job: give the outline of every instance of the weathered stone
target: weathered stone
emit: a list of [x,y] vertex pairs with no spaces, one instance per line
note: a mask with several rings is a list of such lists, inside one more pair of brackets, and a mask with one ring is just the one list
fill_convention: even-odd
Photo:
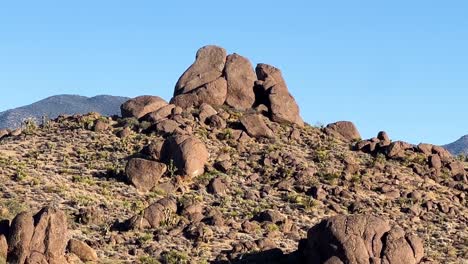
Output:
[[299,108],[295,100],[289,92],[280,70],[272,66],[265,64],[258,64],[256,68],[256,72],[259,82],[256,84],[261,86],[264,92],[262,96],[268,97],[266,98],[256,98],[261,102],[267,102],[272,120],[276,122],[284,122],[299,125],[301,128],[304,124],[299,112]]
[[152,142],[143,149],[143,153],[149,157],[153,160],[157,161],[160,160],[161,156],[162,146],[163,148],[164,141],[160,140],[156,140]]
[[7,260],[12,263],[18,263],[23,264],[30,255],[30,245],[31,241],[34,231],[34,222],[33,217],[29,212],[24,212],[17,215],[13,220],[10,229],[8,240],[8,256]]
[[227,83],[225,79],[221,77],[211,82],[206,84],[199,88],[189,93],[182,94],[174,96],[170,102],[184,109],[193,107],[197,107],[204,103],[209,104],[213,106],[221,106],[225,102],[227,94]]
[[269,138],[273,138],[274,134],[270,128],[268,128],[263,120],[261,115],[257,114],[246,114],[240,118],[240,121],[246,130],[247,133],[251,136],[257,138],[264,137]]
[[164,106],[157,110],[148,114],[147,117],[147,119],[149,122],[156,123],[162,120],[167,118],[171,115],[172,111],[175,107],[175,105],[173,104],[169,104],[165,106]]
[[311,264],[334,263],[345,263],[368,264],[375,263],[398,264],[402,263],[415,264],[420,262],[423,256],[423,246],[420,239],[415,236],[405,234],[402,230],[397,227],[391,228],[388,222],[380,218],[374,216],[358,215],[339,215],[325,220],[318,224],[308,231],[307,241],[300,250],[305,257],[305,263]]
[[237,54],[232,54],[227,57],[225,69],[225,74],[227,82],[227,93],[226,104],[236,109],[243,110],[251,108],[255,102],[254,84],[257,78],[252,66],[249,60]]
[[391,143],[387,150],[387,157],[392,158],[404,158],[405,156],[405,151],[410,148],[411,148],[411,144],[401,141],[396,141]]
[[170,198],[163,198],[152,204],[144,210],[142,214],[135,216],[128,221],[129,229],[156,228],[163,224],[167,224],[170,219],[171,215],[176,213],[177,209],[176,201]]
[[93,261],[97,261],[98,259],[97,253],[87,244],[81,241],[75,239],[71,239],[68,244],[68,247],[69,251],[77,256],[84,262]]
[[103,132],[109,129],[109,124],[106,122],[102,120],[97,120],[94,125],[93,130],[96,132]]
[[160,178],[166,171],[166,165],[162,163],[154,161],[147,160],[139,158],[132,158],[128,163],[126,168],[126,172],[129,182],[133,184],[139,191],[146,192],[152,189],[157,183]]
[[124,103],[121,107],[121,111],[122,117],[126,118],[133,117],[138,118],[138,119],[167,105],[167,102],[163,99],[159,97],[155,96],[140,96],[135,98],[131,99]]
[[208,152],[203,142],[193,136],[183,135],[167,138],[162,149],[162,153],[161,160],[167,163],[173,162],[173,163],[177,168],[177,173],[190,177],[195,177],[204,173],[204,168],[209,156]]
[[436,169],[438,172],[442,167],[442,165],[441,160],[439,155],[434,154],[429,156],[429,163],[430,167]]
[[212,116],[217,114],[217,112],[211,105],[204,103],[200,106],[199,111],[200,109],[199,118],[201,123],[205,123],[206,119]]
[[226,61],[226,50],[217,46],[206,46],[201,48],[197,52],[195,62],[185,71],[179,79],[175,87],[174,96],[181,94],[187,93],[191,91],[215,80],[222,76]]
[[328,125],[325,129],[325,131],[327,134],[336,136],[342,139],[347,142],[355,141],[356,140],[360,140],[361,138],[360,134],[356,127],[352,122],[346,121],[340,121],[338,122],[332,123]]
[[227,186],[224,180],[218,177],[213,179],[212,179],[208,185],[207,189],[209,193],[217,195],[221,195],[225,194],[227,190]]

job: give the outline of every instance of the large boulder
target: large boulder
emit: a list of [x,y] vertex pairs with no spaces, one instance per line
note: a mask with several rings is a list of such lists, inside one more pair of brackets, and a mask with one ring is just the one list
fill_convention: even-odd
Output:
[[236,109],[243,110],[251,108],[255,102],[254,84],[257,78],[252,66],[249,60],[237,54],[232,54],[227,57],[225,69],[225,75],[227,82],[227,93],[226,104]]
[[187,93],[206,84],[214,81],[222,76],[226,60],[226,50],[217,46],[206,46],[199,49],[196,55],[196,60],[182,75],[179,79],[175,87],[174,96]]
[[211,82],[206,84],[190,93],[182,94],[176,96],[172,98],[171,103],[183,108],[197,107],[205,103],[215,106],[219,106],[223,105],[226,99],[227,91],[227,81],[221,77]]
[[336,136],[347,142],[349,142],[361,139],[360,133],[359,132],[356,127],[352,122],[346,121],[340,121],[330,124],[324,129],[327,134]]
[[40,212],[33,216],[29,213],[21,213],[15,217],[11,225],[8,240],[9,249],[7,262],[20,264],[27,263],[41,263],[60,264],[67,263],[65,257],[65,251],[68,239],[67,226],[67,218],[64,212],[50,207],[45,207]]
[[265,64],[257,64],[256,71],[257,77],[259,81],[256,84],[261,87],[260,92],[264,98],[257,98],[257,101],[264,102],[268,105],[269,110],[272,120],[276,122],[295,124],[301,127],[305,124],[300,116],[299,108],[294,98],[289,92],[280,70],[272,66]]
[[274,134],[272,130],[268,127],[267,126],[263,120],[262,116],[258,114],[246,114],[240,118],[240,122],[244,127],[249,135],[249,136],[257,138],[264,137],[269,138],[273,138]]
[[164,224],[171,220],[170,217],[177,212],[177,205],[176,201],[170,198],[163,198],[152,204],[148,207],[140,214],[135,216],[128,220],[127,224],[129,229],[135,229],[156,228]]
[[374,263],[389,264],[415,264],[420,262],[424,254],[423,244],[420,238],[414,235],[407,235],[401,228],[392,226],[386,221],[378,217],[367,215],[339,215],[325,220],[313,227],[308,232],[307,240],[299,250],[303,255],[307,264],[341,263],[360,264],[370,264]]
[[83,262],[97,261],[99,259],[98,258],[97,254],[93,248],[92,248],[87,244],[81,241],[75,239],[71,239],[68,244],[68,250],[72,253],[79,257]]
[[155,161],[147,160],[139,158],[132,158],[128,163],[126,167],[126,174],[129,182],[133,184],[139,191],[146,192],[152,189],[158,182],[160,178],[166,171],[166,165],[162,163]]
[[196,137],[188,135],[178,135],[168,138],[164,143],[161,153],[161,160],[168,164],[172,163],[177,169],[177,173],[189,177],[195,177],[204,173],[204,168],[209,158],[209,154],[204,143]]
[[394,141],[396,142],[392,142],[387,149],[386,154],[388,158],[398,159],[399,158],[400,159],[405,157],[405,151],[408,149],[412,148],[412,145],[406,142],[400,141]]
[[127,118],[135,117],[135,118],[139,119],[152,112],[154,112],[163,107],[167,105],[167,102],[163,99],[157,96],[150,96],[146,95],[144,96],[140,96],[129,100],[121,105],[121,113],[122,117]]

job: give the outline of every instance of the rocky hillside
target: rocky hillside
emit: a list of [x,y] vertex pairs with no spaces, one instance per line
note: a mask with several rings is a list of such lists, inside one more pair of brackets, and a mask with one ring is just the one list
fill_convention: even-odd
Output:
[[458,140],[452,143],[445,145],[444,147],[454,155],[468,155],[468,135],[465,135]]
[[47,117],[52,119],[57,117],[61,114],[85,114],[91,112],[97,112],[107,116],[117,115],[120,114],[120,105],[129,98],[115,96],[103,95],[92,97],[91,98],[77,95],[57,95],[42,100],[29,105],[5,111],[0,113],[0,129],[3,128],[15,129],[21,127],[24,121],[30,118],[33,118],[38,121],[42,121],[42,117]]
[[96,114],[63,116],[39,126],[31,124],[22,130],[0,136],[0,175],[2,183],[0,206],[0,255],[10,263],[310,263],[379,263],[383,264],[422,263],[463,263],[468,260],[467,237],[467,169],[443,148],[427,144],[413,145],[399,141],[393,142],[384,131],[370,140],[361,140],[359,132],[351,122],[340,121],[324,127],[314,127],[304,123],[279,69],[262,63],[253,68],[247,59],[238,55],[227,55],[224,49],[209,45],[198,52],[194,64],[180,77],[170,104],[157,96],[141,96],[125,102],[121,108],[122,117],[107,117]]

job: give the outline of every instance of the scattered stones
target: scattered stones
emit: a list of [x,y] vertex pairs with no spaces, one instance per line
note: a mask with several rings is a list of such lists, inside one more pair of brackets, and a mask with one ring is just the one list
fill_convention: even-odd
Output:
[[154,112],[163,107],[167,105],[167,102],[163,99],[157,96],[151,96],[145,95],[147,96],[141,96],[131,99],[124,103],[121,107],[121,111],[122,117],[127,118],[134,117],[139,119],[152,112]]
[[129,182],[133,184],[139,191],[146,192],[152,189],[156,185],[160,178],[166,171],[167,169],[165,164],[159,162],[147,160],[139,158],[132,158],[128,163],[126,168],[126,172]]
[[359,132],[353,123],[348,121],[340,121],[327,125],[327,126],[324,130],[326,134],[333,135],[342,139],[347,142],[350,142],[362,139]]
[[272,130],[266,126],[265,122],[263,120],[261,115],[257,114],[247,114],[243,116],[242,116],[240,120],[246,131],[251,137],[260,138],[260,137],[273,138],[274,134]]
[[397,227],[391,228],[388,222],[378,217],[365,215],[339,215],[322,221],[308,231],[307,240],[300,249],[305,258],[306,263],[316,264],[325,263],[378,263],[397,264],[402,263],[415,264],[420,262],[424,254],[423,245],[421,239],[413,235],[409,235]]

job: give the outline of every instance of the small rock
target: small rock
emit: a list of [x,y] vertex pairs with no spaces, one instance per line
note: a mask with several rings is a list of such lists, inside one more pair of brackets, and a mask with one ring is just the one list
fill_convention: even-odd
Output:
[[263,120],[261,116],[257,114],[249,114],[242,116],[240,120],[242,124],[245,128],[247,133],[252,137],[259,138],[261,137],[272,138],[274,137],[274,133],[272,132],[270,128],[267,127]]
[[224,180],[218,177],[213,179],[212,179],[208,185],[207,190],[210,193],[216,195],[222,195],[226,193],[227,191],[227,186]]

